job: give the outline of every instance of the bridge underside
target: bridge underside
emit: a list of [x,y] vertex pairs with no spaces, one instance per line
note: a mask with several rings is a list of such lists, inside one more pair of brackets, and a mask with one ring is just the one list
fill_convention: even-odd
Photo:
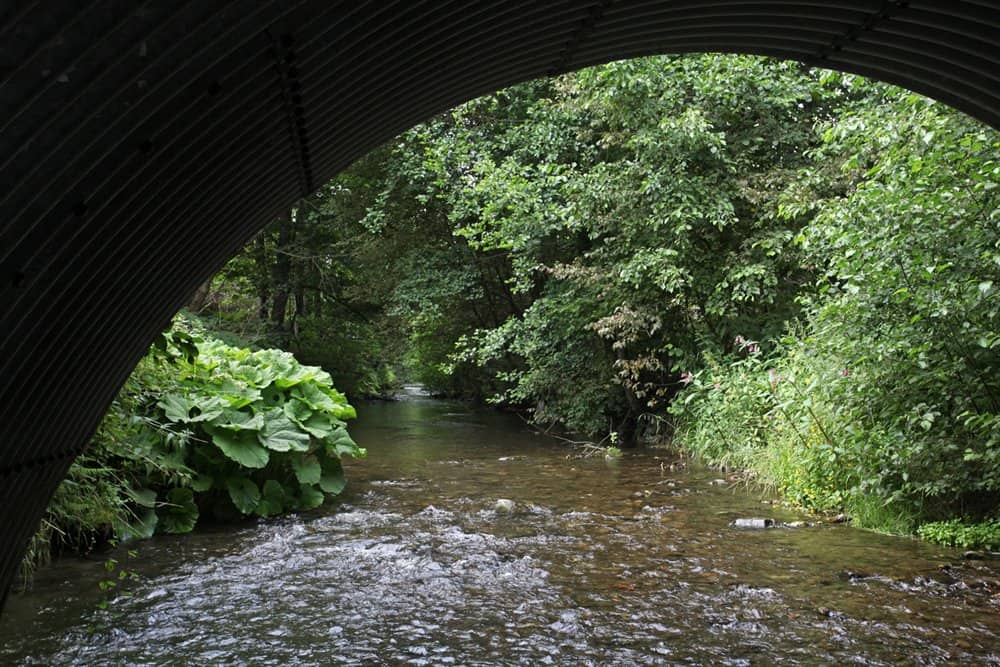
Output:
[[479,1],[183,0],[149,3],[127,0],[11,0],[0,7],[0,439],[0,595],[9,587],[25,544],[68,465],[81,451],[113,396],[152,339],[191,293],[279,211],[311,192],[368,150],[436,112],[516,82],[621,58],[696,51],[753,53],[869,75],[936,98],[996,126],[1000,124],[1000,0],[785,0]]

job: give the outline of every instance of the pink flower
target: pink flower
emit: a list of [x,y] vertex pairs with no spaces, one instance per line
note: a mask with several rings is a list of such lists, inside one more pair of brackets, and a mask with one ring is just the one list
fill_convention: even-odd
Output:
[[842,375],[843,377],[847,377],[850,376],[850,372],[851,373],[849,368],[844,368],[842,371]]
[[694,380],[694,376],[690,373],[685,371],[680,374],[680,383],[685,386],[689,384]]

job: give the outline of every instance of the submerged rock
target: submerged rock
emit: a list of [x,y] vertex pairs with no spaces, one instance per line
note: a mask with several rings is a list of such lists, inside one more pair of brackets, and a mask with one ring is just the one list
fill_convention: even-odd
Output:
[[509,499],[505,499],[501,498],[496,501],[494,509],[497,513],[511,514],[514,510],[515,506],[515,502]]
[[771,528],[776,525],[774,520],[769,518],[739,518],[730,523],[730,526],[743,529],[760,529]]

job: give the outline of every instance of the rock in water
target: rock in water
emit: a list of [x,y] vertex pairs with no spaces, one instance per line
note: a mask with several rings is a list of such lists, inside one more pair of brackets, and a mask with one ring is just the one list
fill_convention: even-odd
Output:
[[509,514],[513,512],[515,505],[514,501],[507,499],[502,498],[497,500],[494,508],[497,513]]
[[767,518],[741,518],[734,521],[729,525],[736,528],[751,529],[762,529],[774,527],[775,523],[773,519]]

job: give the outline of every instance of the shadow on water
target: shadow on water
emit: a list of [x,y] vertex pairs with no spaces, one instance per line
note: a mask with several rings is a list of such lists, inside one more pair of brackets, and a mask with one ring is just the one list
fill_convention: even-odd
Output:
[[[670,471],[665,452],[646,452],[609,462],[599,458],[567,460],[564,447],[530,431],[515,417],[430,398],[413,387],[397,401],[362,404],[352,434],[369,452],[368,459],[347,463],[350,485],[339,500],[318,513],[140,543],[130,595],[115,598],[106,610],[98,609],[101,562],[66,560],[40,573],[33,593],[13,596],[0,630],[0,662],[16,664],[170,665],[177,664],[731,664],[1000,664],[1000,599],[997,584],[1000,568],[994,561],[963,561],[959,552],[834,525],[788,528],[781,524],[808,518],[767,502],[757,493],[722,485],[707,470]],[[778,528],[739,531],[729,524],[740,517],[773,518]],[[514,501],[511,512],[496,504],[502,498]]]

